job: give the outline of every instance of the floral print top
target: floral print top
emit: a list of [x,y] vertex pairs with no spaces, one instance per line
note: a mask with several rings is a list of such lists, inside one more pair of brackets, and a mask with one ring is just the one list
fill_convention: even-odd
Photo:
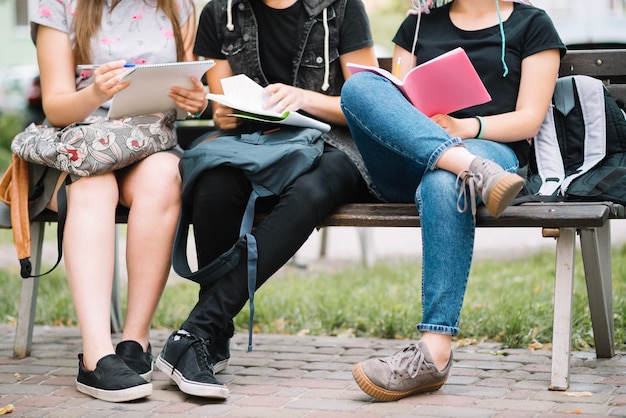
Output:
[[[171,62],[176,61],[176,48],[172,23],[162,11],[157,9],[157,0],[123,0],[110,12],[108,0],[103,12],[103,19],[100,30],[92,41],[92,62],[83,64],[100,64],[119,59],[125,59],[128,63],[141,64]],[[76,15],[76,7],[78,0],[41,0],[37,9],[31,18],[31,38],[35,44],[39,25],[47,26],[69,34],[71,43],[75,41],[73,22]],[[181,26],[190,18],[194,10],[192,0],[176,0]],[[91,83],[90,71],[77,72],[77,85],[79,89]]]

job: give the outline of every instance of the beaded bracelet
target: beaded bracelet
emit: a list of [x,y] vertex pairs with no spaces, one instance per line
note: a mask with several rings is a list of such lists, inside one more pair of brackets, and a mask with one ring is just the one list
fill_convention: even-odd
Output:
[[206,110],[206,108],[207,110],[209,103],[207,99],[207,104],[202,111],[198,112],[194,114],[188,111],[187,114],[187,118],[190,119],[199,119]]
[[475,116],[479,123],[479,130],[477,135],[476,136],[477,139],[482,139],[484,135],[485,131],[485,127],[486,125],[482,116]]

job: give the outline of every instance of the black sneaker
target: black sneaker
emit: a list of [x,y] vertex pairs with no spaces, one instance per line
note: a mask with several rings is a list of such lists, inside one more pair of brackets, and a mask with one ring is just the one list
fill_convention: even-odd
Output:
[[148,346],[148,351],[144,352],[142,347],[137,341],[127,340],[119,343],[116,347],[115,351],[118,356],[122,358],[129,367],[147,381],[151,381],[151,377],[153,372],[153,360],[150,343]]
[[216,339],[214,343],[213,343],[208,346],[208,350],[213,368],[215,374],[216,374],[226,369],[229,364],[230,354],[229,348],[230,344],[230,338],[222,337]]
[[122,358],[114,354],[107,355],[99,360],[94,371],[90,371],[85,368],[83,360],[83,354],[78,354],[79,362],[79,371],[76,380],[77,390],[98,399],[111,402],[122,402],[134,400],[152,395],[153,388],[152,384],[146,381],[135,372],[128,367]]
[[170,377],[178,386],[181,391],[190,395],[212,398],[227,399],[229,395],[228,389],[215,378],[210,356],[206,341],[191,334],[176,331],[171,334],[156,361],[156,366]]

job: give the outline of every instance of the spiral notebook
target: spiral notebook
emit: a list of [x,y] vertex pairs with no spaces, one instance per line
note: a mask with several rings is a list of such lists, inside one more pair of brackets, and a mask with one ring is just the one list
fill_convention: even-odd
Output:
[[177,107],[173,99],[168,96],[171,87],[176,86],[192,89],[191,75],[201,79],[206,72],[216,64],[211,60],[198,61],[137,65],[131,68],[122,76],[121,81],[131,81],[130,85],[112,97],[108,114],[108,119],[113,119],[168,111],[173,108],[177,108],[177,119],[186,119],[187,112]]

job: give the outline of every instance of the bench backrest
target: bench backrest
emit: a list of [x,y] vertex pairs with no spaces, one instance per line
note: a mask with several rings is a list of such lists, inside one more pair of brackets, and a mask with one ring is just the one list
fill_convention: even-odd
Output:
[[[596,50],[569,50],[561,62],[559,75],[564,76],[582,74],[588,75],[602,80],[613,96],[617,99],[626,100],[626,49],[600,49]],[[392,58],[388,57],[379,58],[379,65],[391,72]]]
[[591,76],[602,80],[613,96],[617,99],[626,100],[626,49],[599,49],[597,50],[569,50],[566,55],[562,60],[559,75],[563,76],[583,74]]

